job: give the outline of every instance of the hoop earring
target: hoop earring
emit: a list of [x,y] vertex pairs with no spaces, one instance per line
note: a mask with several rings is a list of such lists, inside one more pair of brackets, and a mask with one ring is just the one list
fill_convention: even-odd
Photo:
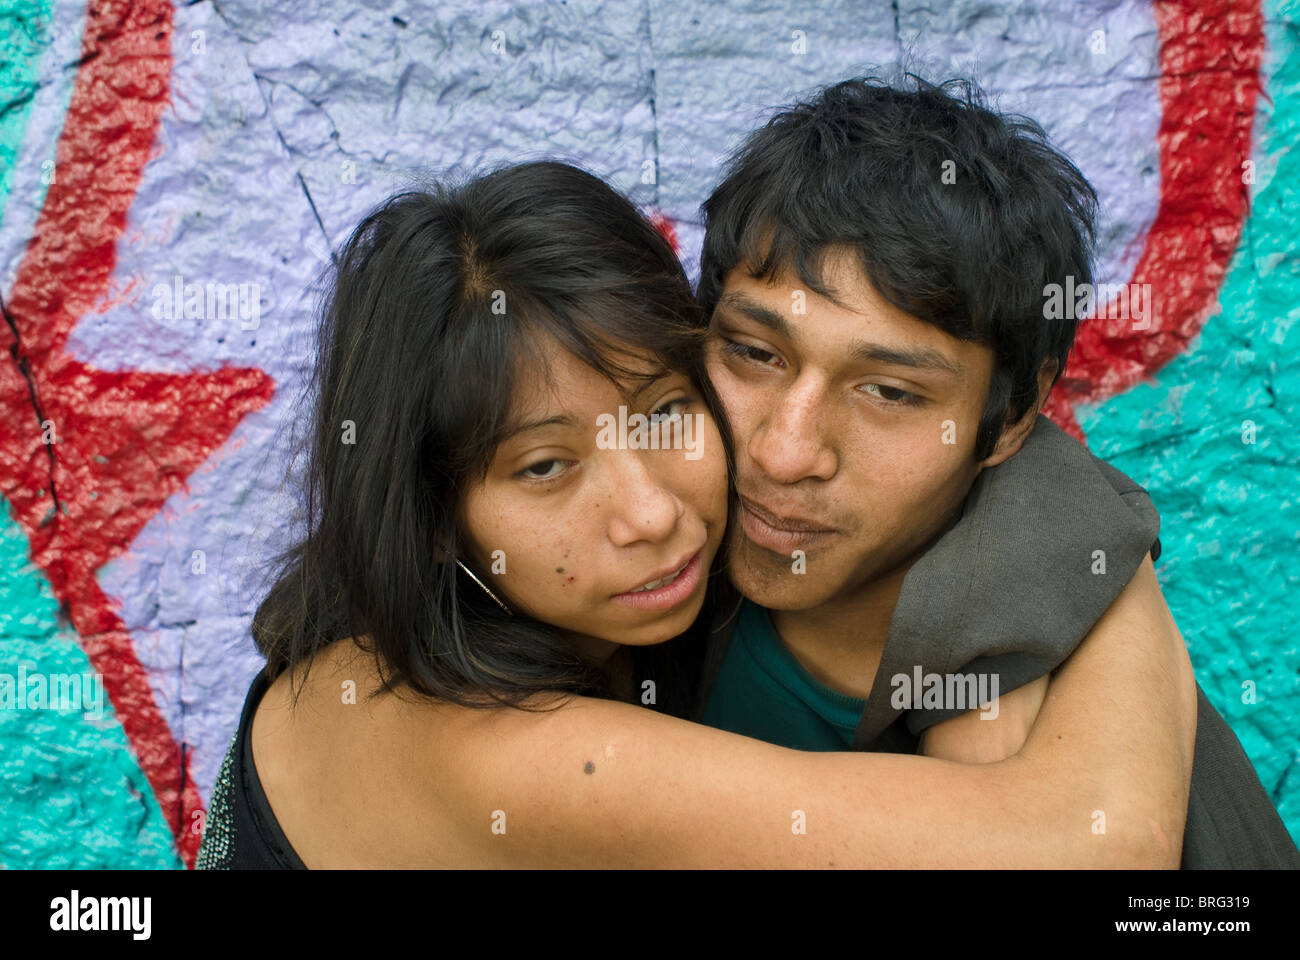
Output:
[[512,611],[457,557],[455,563],[464,571],[508,616],[512,615]]

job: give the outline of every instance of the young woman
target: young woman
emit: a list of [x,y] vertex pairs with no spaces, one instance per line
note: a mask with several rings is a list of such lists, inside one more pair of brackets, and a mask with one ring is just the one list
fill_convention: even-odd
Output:
[[[212,799],[199,866],[358,867],[573,866],[1177,866],[1194,732],[1194,691],[1184,649],[1146,566],[1058,675],[1022,750],[1000,762],[970,766],[930,757],[793,751],[686,721],[710,605],[734,602],[716,565],[729,514],[727,431],[701,365],[705,324],[674,253],[626,200],[593,176],[561,163],[511,166],[454,188],[397,196],[363,221],[344,248],[322,323],[308,474],[309,531],[257,613],[252,632],[268,664],[253,686]],[[1090,830],[1096,809],[1108,811],[1105,840]]]

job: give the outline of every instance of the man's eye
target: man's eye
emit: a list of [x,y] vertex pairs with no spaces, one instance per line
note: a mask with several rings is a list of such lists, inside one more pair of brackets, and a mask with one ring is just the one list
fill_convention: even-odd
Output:
[[552,479],[562,473],[569,461],[558,459],[540,461],[521,470],[517,475],[532,480],[547,480]]
[[922,398],[909,392],[881,384],[869,383],[862,386],[862,390],[889,403],[903,405],[919,404]]
[[747,344],[724,339],[723,344],[724,351],[732,355],[764,364],[775,359],[775,355],[769,352]]
[[651,416],[656,416],[662,419],[675,419],[681,416],[686,412],[686,408],[691,404],[692,398],[688,396],[683,396],[668,401],[652,411]]

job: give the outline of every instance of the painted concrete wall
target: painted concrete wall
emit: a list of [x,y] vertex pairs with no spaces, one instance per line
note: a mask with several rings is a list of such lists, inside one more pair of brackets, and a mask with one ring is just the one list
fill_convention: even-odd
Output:
[[[283,484],[293,408],[310,365],[312,308],[327,255],[371,205],[402,186],[504,160],[554,156],[579,161],[667,220],[693,278],[702,234],[698,213],[724,155],[769,109],[818,84],[865,72],[973,75],[1007,108],[1034,115],[1091,179],[1104,201],[1099,281],[1152,283],[1162,309],[1148,329],[1102,318],[1087,322],[1051,415],[1149,488],[1163,516],[1161,579],[1205,690],[1236,730],[1294,835],[1300,835],[1300,655],[1294,635],[1300,446],[1295,425],[1300,268],[1293,239],[1300,216],[1300,159],[1290,152],[1300,121],[1300,3],[1203,0],[1160,4],[1109,0],[920,4],[683,2],[458,3],[229,0],[176,7],[157,1],[3,0],[0,12],[0,342],[0,674],[104,677],[98,707],[0,709],[0,864],[9,867],[97,866],[176,867],[192,862],[206,801],[258,660],[247,631],[271,554],[292,535],[296,501]],[[243,285],[243,311],[186,310],[161,292],[179,283]]]

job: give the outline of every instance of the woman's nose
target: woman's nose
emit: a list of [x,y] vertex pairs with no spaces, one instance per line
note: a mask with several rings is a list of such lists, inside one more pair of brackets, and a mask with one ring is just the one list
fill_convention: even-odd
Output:
[[655,469],[660,459],[674,455],[681,456],[680,452],[649,452],[629,450],[608,451],[616,459],[617,467],[611,474],[611,506],[607,527],[610,540],[617,546],[626,546],[639,541],[663,541],[673,534],[685,511],[684,503],[669,486],[661,472]]

